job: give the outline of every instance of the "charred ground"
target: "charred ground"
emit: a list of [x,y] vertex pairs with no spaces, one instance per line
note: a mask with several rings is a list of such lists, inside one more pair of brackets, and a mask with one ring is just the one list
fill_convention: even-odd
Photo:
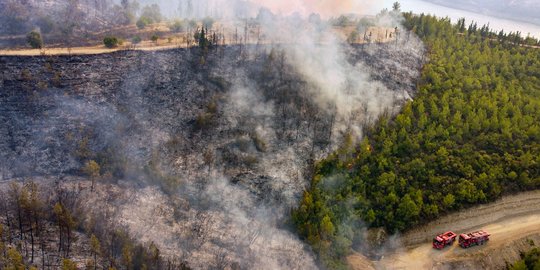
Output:
[[[0,143],[1,179],[23,181],[45,178],[59,180],[69,188],[80,182],[87,190],[74,200],[96,203],[85,207],[85,211],[70,209],[82,224],[92,219],[96,209],[115,209],[103,224],[122,224],[127,232],[146,244],[154,243],[166,257],[185,260],[190,267],[228,267],[309,268],[314,265],[310,252],[287,228],[289,210],[295,206],[311,175],[313,162],[331,151],[351,134],[351,129],[374,121],[377,115],[369,110],[374,99],[367,96],[350,117],[342,117],[336,104],[320,101],[318,86],[308,81],[291,60],[287,46],[221,46],[211,50],[183,49],[151,52],[125,51],[99,55],[42,57],[1,57],[0,133],[4,139]],[[346,48],[348,63],[375,83],[367,90],[384,94],[388,114],[394,111],[413,94],[423,54],[400,50],[400,44],[372,44]],[[105,185],[122,188],[112,200]],[[86,169],[91,160],[100,165],[93,175]],[[81,176],[88,176],[97,185],[94,193]],[[156,216],[154,204],[162,205],[164,213]],[[4,221],[16,218],[15,213],[8,213]],[[14,237],[13,241],[24,242],[29,240]],[[51,190],[45,183],[43,190]]]

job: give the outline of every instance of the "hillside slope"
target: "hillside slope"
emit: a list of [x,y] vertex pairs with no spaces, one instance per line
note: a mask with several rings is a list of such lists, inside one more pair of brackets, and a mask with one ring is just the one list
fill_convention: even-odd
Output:
[[462,29],[446,20],[424,15],[414,15],[407,13],[405,25],[423,38],[429,48],[430,62],[424,66],[418,94],[396,117],[384,117],[368,131],[368,136],[359,144],[346,144],[328,158],[317,164],[310,190],[305,192],[302,203],[294,213],[294,219],[300,233],[314,248],[328,265],[340,264],[352,247],[367,252],[378,248],[365,238],[365,229],[369,227],[384,227],[389,235],[405,231],[450,212],[495,200],[501,196],[513,192],[540,188],[540,49],[519,46],[512,37],[499,36],[484,29]]
[[[314,269],[316,265],[311,253],[288,227],[289,211],[296,204],[310,177],[313,162],[330,151],[349,134],[359,130],[357,126],[373,121],[382,110],[395,111],[412,95],[422,62],[424,46],[412,37],[407,43],[345,47],[345,54],[328,53],[326,47],[313,47],[321,54],[309,53],[285,46],[239,46],[217,47],[206,52],[197,48],[149,52],[127,51],[98,55],[30,57],[0,57],[0,136],[0,179],[11,181],[59,182],[74,189],[79,205],[90,204],[84,214],[109,209],[103,224],[117,224],[146,244],[155,243],[164,255],[184,260],[195,269],[220,266],[265,269]],[[327,81],[325,75],[337,75],[347,79],[343,84]],[[86,179],[97,180],[95,198],[89,191]],[[315,63],[339,61],[340,71]],[[85,169],[92,161],[99,166],[97,170]],[[77,217],[82,227],[89,218]],[[330,96],[322,89],[332,89]],[[314,62],[304,66],[306,59]],[[300,69],[307,66],[314,70]]]

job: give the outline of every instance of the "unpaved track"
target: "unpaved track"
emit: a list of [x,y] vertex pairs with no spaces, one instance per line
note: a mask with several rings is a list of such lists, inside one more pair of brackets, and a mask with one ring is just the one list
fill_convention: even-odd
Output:
[[[377,268],[384,269],[438,269],[443,268],[444,263],[453,260],[470,260],[473,256],[478,255],[483,257],[487,254],[494,252],[498,252],[508,243],[521,238],[540,232],[540,214],[533,214],[501,220],[492,224],[475,228],[476,229],[485,229],[492,235],[489,242],[482,246],[477,246],[467,249],[463,249],[456,244],[443,250],[434,250],[429,242],[421,245],[414,248],[403,250],[386,257],[376,264]],[[491,266],[497,268],[496,264]]]
[[[373,266],[378,269],[449,269],[449,262],[454,265],[459,265],[458,261],[477,261],[484,264],[481,268],[495,269],[504,267],[504,259],[498,258],[499,254],[508,254],[504,249],[512,249],[512,243],[519,240],[525,241],[528,236],[533,237],[540,235],[540,191],[533,191],[505,197],[494,203],[479,206],[443,217],[438,220],[412,230],[406,233],[400,237],[402,248],[388,254],[380,262],[373,262]],[[478,229],[483,229],[491,233],[490,241],[486,245],[463,249],[455,243],[452,247],[439,251],[431,248],[431,239],[437,234],[450,230],[460,234]],[[349,257],[349,262],[354,265],[356,264]],[[520,254],[515,249],[512,254]],[[494,262],[490,266],[490,261]]]
[[540,190],[507,196],[493,203],[478,206],[452,214],[448,215],[426,225],[414,229],[406,233],[400,238],[403,245],[408,247],[417,245],[432,241],[433,236],[449,230],[459,233],[499,223],[508,219],[512,220],[520,216],[524,216],[540,214]]
[[[197,47],[193,40],[190,46],[186,45],[185,36],[188,33],[184,33],[166,35],[162,37],[156,42],[146,40],[136,45],[129,42],[116,48],[107,48],[102,44],[91,46],[59,47],[53,47],[40,49],[22,48],[0,48],[0,56],[47,56],[70,55],[87,55],[102,54],[128,50],[145,51],[155,51],[179,48]],[[385,43],[395,41],[394,38],[385,37],[390,33],[393,33],[394,28],[370,27],[366,31],[372,34],[373,42],[378,43]],[[349,27],[344,29],[334,28],[335,33],[345,41],[352,31],[354,29]],[[271,45],[275,43],[273,40],[250,40],[247,44],[258,45],[262,44]],[[221,45],[238,45],[243,43],[233,42],[233,39],[227,39],[225,43],[220,42]],[[152,29],[156,29],[160,28],[161,31],[166,32],[167,28],[166,24],[155,25]],[[235,26],[229,24],[229,32],[226,36],[228,37],[234,33]],[[352,43],[356,44],[364,44],[368,42],[360,38]],[[168,38],[173,38],[169,43],[167,40]],[[97,36],[101,33],[95,33]],[[288,41],[282,41],[284,44]]]
[[178,48],[185,48],[187,45],[178,43],[174,44],[169,44],[165,43],[159,45],[151,44],[138,46],[134,47],[124,46],[116,48],[110,49],[100,45],[92,46],[81,47],[63,48],[46,48],[41,50],[37,49],[15,49],[11,50],[7,49],[3,50],[0,50],[0,56],[45,56],[68,55],[88,55],[110,53],[118,51],[132,50],[145,51],[155,51],[171,49]]

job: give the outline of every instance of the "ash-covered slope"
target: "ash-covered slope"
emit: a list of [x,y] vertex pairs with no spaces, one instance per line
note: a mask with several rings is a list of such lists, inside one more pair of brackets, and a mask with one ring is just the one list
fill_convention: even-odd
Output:
[[[249,269],[311,269],[316,266],[310,253],[296,236],[287,229],[288,211],[294,206],[308,182],[313,162],[338,146],[343,138],[360,138],[362,126],[374,121],[380,113],[394,111],[414,93],[415,81],[422,63],[423,47],[416,39],[411,38],[390,44],[357,46],[338,51],[320,45],[307,51],[299,45],[279,46],[218,47],[206,52],[194,48],[151,52],[122,52],[90,56],[30,57],[1,57],[0,63],[0,179],[45,175],[70,177],[81,174],[85,163],[94,159],[100,166],[100,181],[113,184],[119,181],[132,185],[130,203],[121,204],[113,200],[96,201],[94,212],[109,204],[117,209],[117,216],[103,222],[123,224],[143,241],[153,241],[169,256],[182,258],[195,268],[238,266]],[[165,212],[155,212],[153,205],[162,205]],[[136,188],[155,185],[159,188]]]

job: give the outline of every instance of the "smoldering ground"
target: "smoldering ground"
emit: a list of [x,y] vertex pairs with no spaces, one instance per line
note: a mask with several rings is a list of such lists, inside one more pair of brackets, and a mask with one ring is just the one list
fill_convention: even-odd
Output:
[[[86,202],[90,213],[113,206],[115,215],[105,222],[122,224],[142,241],[156,243],[167,256],[181,258],[194,268],[217,268],[236,267],[262,269],[316,269],[314,256],[288,225],[289,213],[310,181],[312,163],[334,150],[348,133],[360,139],[363,126],[369,124],[385,111],[394,111],[414,93],[415,80],[422,62],[423,46],[413,35],[385,44],[349,46],[333,35],[327,25],[314,25],[299,17],[276,16],[260,25],[270,40],[288,40],[285,44],[265,45],[245,44],[211,49],[207,52],[197,48],[155,52],[122,52],[101,56],[82,56],[50,58],[4,58],[1,62],[6,71],[2,79],[3,92],[2,131],[8,139],[1,146],[3,177],[38,175],[78,174],[84,162],[91,159],[101,164],[104,183],[127,185],[123,200],[100,200],[105,192],[98,192]],[[56,72],[61,74],[61,83],[53,83]],[[47,82],[46,89],[35,89],[39,82]],[[42,71],[48,62],[52,71]]]

